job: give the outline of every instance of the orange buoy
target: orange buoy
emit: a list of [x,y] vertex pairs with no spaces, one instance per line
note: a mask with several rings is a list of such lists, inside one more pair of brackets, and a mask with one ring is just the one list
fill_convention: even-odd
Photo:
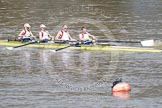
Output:
[[117,83],[117,84],[113,86],[112,91],[114,92],[127,91],[131,91],[131,87],[128,83],[122,82],[121,82]]
[[121,81],[123,80],[121,79],[115,79],[117,80],[113,82],[112,88],[112,92],[116,92],[125,91],[131,91],[131,88],[129,84]]
[[130,91],[122,91],[118,92],[112,92],[112,94],[115,98],[116,97],[124,99],[130,99]]

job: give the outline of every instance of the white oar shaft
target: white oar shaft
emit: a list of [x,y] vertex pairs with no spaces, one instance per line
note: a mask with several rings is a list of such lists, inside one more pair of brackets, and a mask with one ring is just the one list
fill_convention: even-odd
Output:
[[123,43],[140,43],[142,41],[137,41],[125,40],[111,40],[99,39],[101,40],[96,40],[96,42],[110,42]]

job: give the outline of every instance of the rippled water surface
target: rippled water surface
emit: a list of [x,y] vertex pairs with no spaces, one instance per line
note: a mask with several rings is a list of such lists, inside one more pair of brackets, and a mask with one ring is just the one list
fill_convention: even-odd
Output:
[[[55,53],[50,51],[49,49],[19,48],[12,50],[7,50],[3,47],[0,47],[0,108],[63,108],[67,107],[72,108],[101,108],[134,108],[138,107],[143,108],[161,108],[162,102],[162,74],[162,57],[161,53],[142,53],[110,51],[105,52],[101,51],[88,51],[72,50],[66,49]],[[48,30],[54,37],[63,24],[68,24],[70,34],[77,39],[80,32],[80,27],[84,25],[87,26],[89,32],[94,35],[99,39],[135,40],[156,39],[160,39],[162,35],[162,22],[161,18],[162,4],[161,0],[89,0],[58,0],[60,1],[52,0],[0,0],[0,38],[3,39],[14,38],[23,28],[23,24],[27,22],[31,24],[34,36],[38,36],[39,26],[43,22],[47,27]],[[121,93],[113,94],[111,91],[112,82],[117,78],[121,78],[132,86],[132,91],[129,93]],[[134,46],[134,44],[126,44],[129,46]],[[119,43],[117,44],[121,45],[124,43]]]

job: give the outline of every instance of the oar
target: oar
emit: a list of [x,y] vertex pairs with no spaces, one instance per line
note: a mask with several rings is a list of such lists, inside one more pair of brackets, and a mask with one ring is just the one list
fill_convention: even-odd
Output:
[[72,44],[62,48],[59,48],[55,50],[51,50],[51,52],[56,52],[70,47],[80,47],[80,44],[77,42],[76,44]]
[[140,43],[141,45],[142,46],[147,47],[151,46],[149,47],[153,46],[157,46],[161,44],[162,44],[162,42],[159,40],[154,40],[153,39],[149,40],[137,41],[123,40],[97,40],[95,41],[99,43],[106,42],[104,43],[109,42],[123,43]]
[[68,48],[72,46],[71,45],[61,48],[55,50],[51,50],[51,52],[55,52]]
[[32,42],[30,42],[25,44],[13,47],[5,47],[9,50],[14,50],[12,49],[17,48],[25,46],[36,43],[38,42],[36,41]]
[[112,40],[100,39],[101,40],[96,40],[96,42],[111,42],[124,43],[141,43],[141,41],[137,41],[125,40]]

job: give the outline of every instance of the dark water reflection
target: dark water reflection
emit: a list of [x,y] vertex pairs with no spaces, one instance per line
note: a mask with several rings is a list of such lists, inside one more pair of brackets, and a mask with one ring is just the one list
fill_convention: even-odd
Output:
[[[162,87],[161,72],[162,64],[161,60],[162,56],[160,53],[140,53],[106,52],[77,51],[65,50],[57,53],[53,53],[48,50],[42,49],[28,49],[24,48],[11,51],[5,50],[4,48],[0,48],[0,108],[23,108],[25,107],[30,108],[37,107],[41,108],[66,107],[93,107],[97,108],[101,107],[105,108],[114,107],[137,107],[144,108],[148,107],[153,108],[160,108],[162,103],[161,99],[162,95],[161,89]],[[95,35],[98,39],[105,38],[113,38],[127,40],[159,39],[160,39],[162,34],[161,7],[162,2],[158,0],[109,0],[86,0],[82,1],[76,0],[71,0],[67,1],[63,0],[55,1],[57,0],[27,0],[29,1],[21,0],[0,0],[0,38],[6,39],[8,38],[12,38],[20,32],[24,23],[29,22],[32,26],[33,34],[38,36],[39,26],[42,22],[47,26],[50,33],[55,36],[61,25],[65,23],[69,26],[69,30],[73,37],[78,38],[78,34],[82,25],[86,25],[89,29],[89,32]],[[112,81],[119,77],[130,84],[132,88],[129,99],[123,99],[115,96],[120,94],[112,94],[110,89]]]
[[[0,98],[2,107],[34,107],[32,106],[41,107],[64,107],[66,106],[71,107],[75,106],[80,107],[86,107],[90,106],[99,107],[118,107],[122,106],[135,107],[145,107],[149,104],[151,108],[155,106],[159,107],[161,104],[160,100],[162,95],[161,90],[161,62],[159,58],[162,54],[156,54],[152,53],[148,54],[144,53],[121,53],[118,57],[118,61],[113,61],[117,59],[111,59],[111,55],[116,53],[104,52],[93,52],[75,51],[67,50],[60,52],[56,53],[52,53],[48,50],[19,49],[18,50],[8,51],[2,49],[1,56],[1,71],[0,75],[1,79],[0,86]],[[119,93],[112,96],[110,87],[113,80],[118,77],[122,78],[132,86],[131,94],[127,94],[121,95]],[[130,99],[126,101],[125,97]],[[119,62],[116,65],[115,62]],[[120,97],[124,98],[124,99],[120,99]],[[82,104],[86,102],[86,105]],[[20,60],[20,56],[22,57]]]

